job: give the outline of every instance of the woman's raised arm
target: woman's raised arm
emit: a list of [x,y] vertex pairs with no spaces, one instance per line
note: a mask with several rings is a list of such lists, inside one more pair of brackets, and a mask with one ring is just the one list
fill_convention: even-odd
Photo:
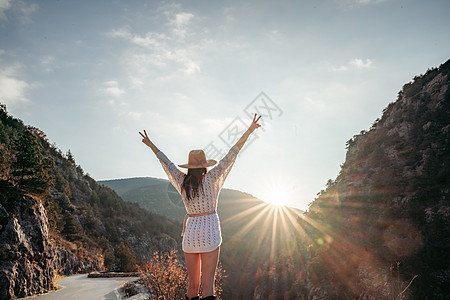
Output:
[[244,133],[240,139],[236,142],[235,147],[236,145],[239,149],[240,150],[242,149],[249,136],[253,131],[261,126],[258,122],[260,120],[261,116],[261,114],[257,119],[257,114],[255,113],[253,120],[251,124],[247,130]]
[[152,143],[147,134],[145,130],[143,130],[144,134],[143,135],[140,131],[139,133],[142,137],[143,138],[142,141],[144,144],[151,148],[154,153],[157,154],[160,150]]

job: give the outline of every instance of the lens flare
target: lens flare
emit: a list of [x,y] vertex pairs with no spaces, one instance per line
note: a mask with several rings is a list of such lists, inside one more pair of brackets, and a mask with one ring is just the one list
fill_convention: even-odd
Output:
[[275,186],[268,189],[263,195],[261,199],[267,203],[278,206],[284,206],[289,205],[290,201],[291,201],[289,193],[287,189],[280,186]]

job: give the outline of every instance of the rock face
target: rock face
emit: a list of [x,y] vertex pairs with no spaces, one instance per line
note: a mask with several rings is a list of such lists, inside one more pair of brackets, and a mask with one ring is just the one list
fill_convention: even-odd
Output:
[[55,254],[55,250],[49,238],[48,226],[48,222],[44,207],[37,201],[31,198],[24,198],[21,206],[16,206],[13,211],[8,212],[4,207],[0,205],[0,216],[4,221],[8,214],[12,216],[7,223],[1,230],[0,241],[0,299],[10,299],[18,297],[24,297],[41,291],[53,289],[54,265],[53,261]]
[[[417,76],[400,91],[396,102],[392,103],[384,110],[381,118],[376,120],[369,131],[363,131],[347,142],[348,149],[345,162],[335,181],[329,181],[328,186],[311,205],[308,217],[325,226],[334,229],[319,234],[329,238],[330,242],[318,248],[309,258],[317,263],[316,272],[320,267],[323,274],[310,291],[320,299],[320,293],[328,289],[336,295],[344,294],[365,298],[404,298],[408,296],[415,299],[443,299],[448,297],[448,283],[450,279],[450,260],[448,254],[450,250],[450,207],[449,203],[450,189],[450,89],[450,60],[438,68],[429,70],[423,75]],[[346,253],[330,264],[325,263],[327,257],[333,257],[336,252]],[[332,276],[338,276],[347,280],[338,279]]]
[[8,220],[6,225],[0,225],[0,299],[13,299],[47,291],[53,289],[53,279],[55,274],[71,275],[77,273],[85,273],[96,270],[101,270],[103,266],[99,261],[94,260],[90,261],[78,259],[75,254],[63,249],[57,249],[52,243],[49,236],[49,227],[46,212],[42,204],[30,197],[24,197],[21,202],[8,212],[0,203],[0,217],[2,221]]
[[55,273],[68,276],[70,275],[88,273],[94,271],[103,270],[103,262],[95,259],[80,260],[75,254],[64,249],[57,249],[53,261],[53,266],[55,270]]

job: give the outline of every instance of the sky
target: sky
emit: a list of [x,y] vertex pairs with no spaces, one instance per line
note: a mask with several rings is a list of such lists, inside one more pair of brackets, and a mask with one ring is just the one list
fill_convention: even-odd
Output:
[[450,1],[392,0],[254,1],[55,1],[0,0],[0,102],[6,105],[10,114],[44,131],[51,142],[65,153],[70,150],[78,164],[96,180],[137,177],[167,178],[153,152],[142,143],[138,131],[145,129],[154,143],[176,164],[186,163],[190,149],[204,149],[210,158],[221,159],[249,123],[254,112],[262,114],[262,127],[256,131],[240,154],[225,184],[226,188],[241,190],[267,201],[306,209],[329,179],[335,179],[345,158],[347,141],[362,130],[368,130],[389,103],[395,101],[402,86],[429,68],[437,67],[450,58],[449,20]]

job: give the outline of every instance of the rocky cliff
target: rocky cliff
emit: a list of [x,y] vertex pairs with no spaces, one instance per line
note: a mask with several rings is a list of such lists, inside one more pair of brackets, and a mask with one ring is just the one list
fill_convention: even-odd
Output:
[[71,252],[55,246],[50,236],[49,225],[45,208],[40,201],[30,196],[23,196],[19,194],[1,193],[2,203],[6,203],[6,208],[0,203],[0,299],[12,299],[18,297],[23,297],[38,293],[42,293],[54,289],[53,280],[56,274],[66,275],[89,272],[95,270],[101,270],[103,266],[101,261],[89,259],[81,259]]
[[48,222],[44,207],[37,201],[32,198],[28,197],[23,199],[23,206],[15,206],[8,210],[0,204],[0,217],[3,222],[0,226],[0,299],[8,299],[16,297],[22,297],[52,289],[53,287],[55,249],[49,239]]
[[449,296],[450,266],[450,207],[449,203],[450,181],[450,156],[449,152],[450,124],[450,60],[438,68],[429,70],[423,75],[417,76],[399,92],[398,99],[384,110],[381,118],[376,120],[368,131],[363,131],[346,142],[348,149],[345,162],[335,181],[329,180],[327,187],[311,205],[308,218],[325,226],[327,230],[318,230],[306,221],[302,223],[305,228],[321,237],[325,242],[312,248],[308,259],[316,263],[310,272],[310,276],[321,274],[310,290],[317,297],[327,295],[390,299],[394,298],[443,299]]

